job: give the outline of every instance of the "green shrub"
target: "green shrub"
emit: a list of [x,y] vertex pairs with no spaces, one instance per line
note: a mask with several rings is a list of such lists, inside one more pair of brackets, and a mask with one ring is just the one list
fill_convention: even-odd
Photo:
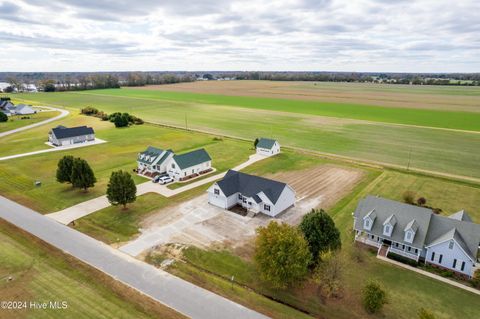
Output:
[[382,309],[383,305],[387,303],[387,294],[378,283],[370,281],[364,288],[363,291],[363,304],[366,311],[370,313],[376,313]]

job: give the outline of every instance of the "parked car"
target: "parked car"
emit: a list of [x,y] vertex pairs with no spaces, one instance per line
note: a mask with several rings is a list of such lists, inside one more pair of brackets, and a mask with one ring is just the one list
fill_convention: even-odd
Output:
[[158,182],[163,185],[166,184],[170,183],[174,181],[171,177],[167,176],[163,176],[159,178]]
[[153,183],[158,183],[161,177],[162,176],[157,175],[159,176],[155,176],[152,180]]

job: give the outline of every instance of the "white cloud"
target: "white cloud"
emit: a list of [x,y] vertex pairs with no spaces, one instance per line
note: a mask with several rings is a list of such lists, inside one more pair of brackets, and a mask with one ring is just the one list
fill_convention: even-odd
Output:
[[390,1],[386,0],[276,0],[265,2],[250,0],[198,0],[137,0],[67,0],[50,2],[37,0],[0,0],[0,71],[97,71],[120,70],[306,70],[440,72],[480,72],[480,24],[478,17],[480,2],[473,0],[453,1],[445,0]]

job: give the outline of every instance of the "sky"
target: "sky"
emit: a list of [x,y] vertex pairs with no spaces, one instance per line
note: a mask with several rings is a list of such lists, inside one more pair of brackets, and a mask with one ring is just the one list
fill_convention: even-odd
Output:
[[0,0],[0,71],[28,72],[33,71],[205,71],[236,70],[241,71],[314,71],[403,72],[480,72],[480,0],[271,0],[267,1],[251,0],[60,0],[53,1],[37,0]]

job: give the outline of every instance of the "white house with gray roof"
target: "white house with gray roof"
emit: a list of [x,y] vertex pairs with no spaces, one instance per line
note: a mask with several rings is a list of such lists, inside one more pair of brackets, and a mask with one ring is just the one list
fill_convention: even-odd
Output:
[[465,211],[461,211],[447,217],[437,215],[430,209],[407,204],[373,196],[368,196],[360,201],[354,213],[354,220],[355,240],[371,246],[379,248],[383,245],[388,247],[387,253],[392,253],[439,267],[445,268],[470,277],[478,266],[478,254],[480,242],[480,225],[474,223]]
[[259,138],[256,147],[256,153],[261,155],[268,156],[272,156],[276,154],[280,153],[280,145],[277,140],[265,138]]
[[138,170],[139,173],[144,175],[151,176],[166,174],[173,178],[175,181],[186,179],[190,177],[199,175],[208,172],[212,170],[211,162],[212,160],[204,148],[177,155],[170,149],[164,150],[150,146],[143,152],[139,153],[137,158]]
[[232,170],[229,170],[226,174],[223,179],[213,184],[207,191],[208,193],[209,203],[224,209],[229,209],[237,205],[241,206],[247,210],[256,213],[262,213],[274,217],[291,207],[295,205],[295,192],[288,184]]
[[25,104],[19,104],[16,106],[9,100],[0,100],[0,111],[7,115],[7,116],[18,115],[28,115],[37,113],[37,111],[30,106]]
[[48,139],[51,144],[55,146],[63,146],[76,144],[80,143],[91,142],[95,140],[95,134],[93,128],[85,126],[81,126],[69,128],[62,126],[57,126],[50,131]]

